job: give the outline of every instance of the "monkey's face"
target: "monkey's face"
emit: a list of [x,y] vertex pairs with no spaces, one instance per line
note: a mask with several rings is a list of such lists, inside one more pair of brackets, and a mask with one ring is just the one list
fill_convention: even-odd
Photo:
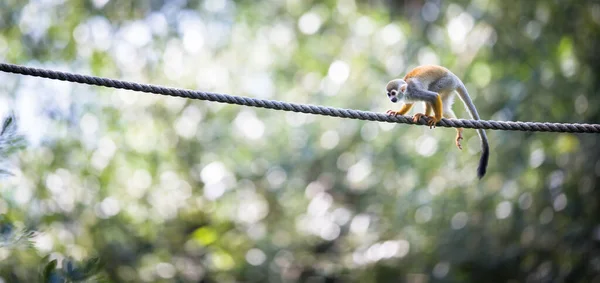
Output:
[[387,93],[387,95],[391,102],[396,103],[403,100],[405,95],[407,85],[405,81],[401,79],[397,79],[389,82],[386,87]]

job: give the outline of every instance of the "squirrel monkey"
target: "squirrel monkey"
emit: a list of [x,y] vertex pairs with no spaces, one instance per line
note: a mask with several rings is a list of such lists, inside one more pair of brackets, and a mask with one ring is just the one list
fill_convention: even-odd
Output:
[[[442,118],[456,118],[455,114],[452,110],[452,105],[454,101],[454,92],[458,93],[472,119],[479,120],[480,118],[476,109],[463,83],[457,76],[447,69],[443,67],[434,65],[418,66],[412,70],[402,79],[396,79],[389,82],[386,87],[388,97],[393,103],[404,102],[404,104],[399,111],[386,111],[390,115],[403,115],[409,111],[412,107],[413,103],[421,101],[425,103],[425,113],[418,113],[413,116],[413,121],[417,122],[421,117],[425,117],[430,128],[434,127]],[[477,171],[478,175],[480,179],[485,175],[489,157],[489,148],[487,136],[483,129],[478,129],[477,132],[480,138],[482,146],[482,154]],[[457,128],[456,145],[459,149],[462,149],[461,142],[463,128]],[[435,116],[430,116],[432,109]]]

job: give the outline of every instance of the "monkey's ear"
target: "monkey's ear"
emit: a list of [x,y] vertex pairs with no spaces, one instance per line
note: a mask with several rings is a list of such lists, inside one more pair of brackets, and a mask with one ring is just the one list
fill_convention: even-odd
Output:
[[400,92],[404,94],[406,92],[407,84],[404,84],[400,86]]

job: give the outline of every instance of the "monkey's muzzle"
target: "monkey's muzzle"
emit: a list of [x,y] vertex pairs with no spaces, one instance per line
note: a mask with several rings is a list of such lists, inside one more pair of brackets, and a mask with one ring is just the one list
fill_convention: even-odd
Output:
[[393,97],[389,99],[394,103],[396,103],[398,101],[397,97]]

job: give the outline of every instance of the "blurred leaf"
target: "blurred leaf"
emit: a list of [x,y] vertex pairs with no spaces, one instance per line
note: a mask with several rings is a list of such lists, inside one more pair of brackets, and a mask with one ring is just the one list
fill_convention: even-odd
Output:
[[206,246],[211,244],[217,240],[218,236],[217,232],[213,229],[207,226],[196,229],[192,234],[192,238],[202,245]]
[[[22,149],[24,146],[24,136],[17,134],[17,121],[14,115],[12,114],[3,120],[2,124],[2,128],[0,130],[0,158],[6,157],[18,150]],[[0,173],[1,174],[9,171],[3,170]]]
[[12,128],[14,128],[14,124],[16,123],[13,115],[9,115],[4,121],[2,127],[0,131],[0,136],[5,134]]
[[210,256],[211,256],[212,262],[215,267],[220,270],[229,270],[235,266],[235,262],[233,258],[230,254],[225,251],[221,250],[217,250],[217,251],[212,252]]
[[93,257],[87,260],[86,260],[82,268],[83,273],[89,276],[95,273],[100,269],[102,265],[99,257]]
[[566,36],[564,36],[560,41],[558,48],[559,57],[561,58],[565,58],[565,59],[573,56],[573,42],[571,38]]
[[558,154],[570,153],[575,151],[579,149],[579,141],[575,135],[567,134],[559,134],[557,138],[554,146]]
[[45,266],[42,274],[43,282],[56,282],[55,273],[56,268],[57,264],[57,260],[55,259],[46,264]]

